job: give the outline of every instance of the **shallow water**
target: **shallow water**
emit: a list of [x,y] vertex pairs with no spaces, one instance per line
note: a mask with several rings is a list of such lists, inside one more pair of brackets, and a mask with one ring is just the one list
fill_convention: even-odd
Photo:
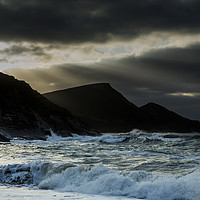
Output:
[[[120,197],[116,197],[97,195],[91,195],[76,193],[66,192],[68,193],[63,192],[59,192],[47,190],[37,190],[26,188],[21,188],[23,187],[18,188],[14,187],[11,188],[7,187],[0,187],[1,192],[0,193],[0,199],[7,200],[12,200],[10,199],[19,200],[64,200],[109,200],[130,200],[130,198]],[[131,199],[134,200],[138,200],[136,199]]]
[[[0,174],[1,194],[0,199],[9,199],[6,191],[12,191],[13,195],[17,195],[20,190],[22,194],[27,194],[31,191],[30,199],[40,195],[44,198],[53,199],[66,199],[66,196],[72,199],[92,199],[96,195],[95,199],[109,199],[113,198],[120,199],[132,198],[154,200],[200,200],[200,172],[199,168],[200,164],[200,135],[196,133],[192,134],[179,134],[167,133],[163,134],[159,133],[149,134],[135,129],[131,132],[118,135],[112,134],[107,134],[99,137],[83,136],[74,135],[74,137],[68,138],[63,138],[59,137],[54,134],[45,141],[36,141],[14,140],[9,143],[1,143],[0,148],[1,152],[0,157]],[[52,196],[55,191],[58,196]],[[42,190],[49,189],[46,191]]]

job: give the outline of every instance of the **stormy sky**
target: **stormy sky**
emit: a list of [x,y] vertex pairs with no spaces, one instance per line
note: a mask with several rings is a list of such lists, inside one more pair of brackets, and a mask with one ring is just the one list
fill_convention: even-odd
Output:
[[95,82],[108,82],[137,106],[150,102],[158,103],[186,117],[200,120],[200,13],[200,0],[117,0],[113,1],[103,0],[0,0],[0,70],[26,81],[35,89],[42,93]]

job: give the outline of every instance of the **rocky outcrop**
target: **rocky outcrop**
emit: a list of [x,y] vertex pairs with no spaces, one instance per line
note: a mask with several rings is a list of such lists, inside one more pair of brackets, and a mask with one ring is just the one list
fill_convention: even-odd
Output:
[[194,132],[192,131],[200,132],[200,122],[187,119],[157,104],[151,103],[148,104],[139,108],[135,105],[127,100],[124,96],[114,89],[107,83],[96,83],[98,84],[93,84],[62,90],[57,91],[44,94],[45,97],[56,104],[62,107],[68,109],[72,113],[77,116],[92,127],[100,132],[124,132],[129,131],[135,128],[141,129],[147,131],[174,132]]
[[82,123],[68,111],[65,109],[61,108],[48,100],[43,96],[36,91],[31,88],[28,84],[23,81],[16,80],[14,77],[6,75],[7,74],[0,73],[0,129],[5,133],[11,137],[22,137],[28,139],[45,139],[46,135],[50,134],[49,130],[51,129],[59,135],[66,136],[70,136],[71,133],[86,134],[90,132],[89,127]]
[[0,134],[0,142],[10,142],[10,139]]

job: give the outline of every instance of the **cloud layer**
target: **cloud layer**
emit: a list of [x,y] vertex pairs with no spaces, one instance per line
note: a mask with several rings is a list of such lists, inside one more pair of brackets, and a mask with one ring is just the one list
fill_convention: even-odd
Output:
[[0,40],[15,41],[29,41],[52,42],[69,43],[96,42],[105,42],[113,39],[128,40],[131,38],[135,38],[142,34],[148,34],[155,31],[174,31],[182,33],[195,33],[199,32],[200,26],[200,17],[199,13],[200,7],[200,2],[197,0],[170,0],[166,1],[158,0],[118,0],[114,1],[100,0],[75,0],[58,0],[60,1],[52,0],[9,0],[5,1],[1,0],[0,7],[0,23],[1,29],[0,36]]

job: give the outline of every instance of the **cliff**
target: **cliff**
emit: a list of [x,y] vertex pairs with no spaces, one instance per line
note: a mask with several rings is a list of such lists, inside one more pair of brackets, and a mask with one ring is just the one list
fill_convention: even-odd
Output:
[[4,136],[13,137],[22,137],[28,139],[43,139],[50,134],[49,130],[51,129],[59,135],[66,136],[70,136],[72,133],[85,134],[89,133],[89,128],[78,120],[78,119],[65,109],[61,108],[48,100],[43,96],[36,91],[31,88],[28,84],[23,81],[20,81],[11,76],[5,75],[7,74],[0,73],[0,130]]

